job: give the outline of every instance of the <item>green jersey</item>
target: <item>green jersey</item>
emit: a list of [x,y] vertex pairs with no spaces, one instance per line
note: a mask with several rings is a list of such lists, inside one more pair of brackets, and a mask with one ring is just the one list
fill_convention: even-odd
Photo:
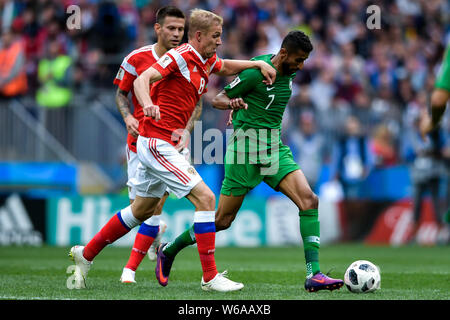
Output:
[[450,44],[448,44],[445,52],[443,62],[436,81],[435,87],[449,91],[450,91]]
[[[233,127],[236,129],[240,128],[244,129],[251,128],[259,129],[260,128],[281,130],[281,125],[283,114],[292,93],[292,81],[296,74],[284,76],[277,71],[276,80],[273,84],[269,86],[263,83],[263,77],[259,69],[246,69],[239,74],[231,83],[224,88],[228,97],[233,98],[241,97],[249,105],[247,110],[242,109],[233,112]],[[273,66],[271,59],[273,55],[269,54],[255,57],[250,60],[262,60]]]
[[[262,82],[263,77],[260,71],[256,69],[247,69],[240,73],[229,85],[224,88],[228,97],[233,98],[241,97],[248,105],[247,110],[241,109],[233,112],[233,121],[234,133],[229,139],[225,159],[225,175],[221,190],[221,194],[238,196],[243,195],[263,181],[276,190],[279,184],[287,174],[300,168],[293,158],[292,153],[288,146],[283,145],[280,134],[283,115],[292,92],[292,81],[296,74],[284,76],[277,72],[276,81],[269,87]],[[271,59],[272,55],[262,55],[251,59],[254,60],[263,60],[273,66]]]

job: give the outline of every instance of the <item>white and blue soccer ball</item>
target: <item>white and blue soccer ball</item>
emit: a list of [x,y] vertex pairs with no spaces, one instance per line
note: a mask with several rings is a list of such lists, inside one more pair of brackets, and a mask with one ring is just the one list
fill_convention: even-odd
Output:
[[347,269],[344,276],[344,280],[345,284],[349,291],[356,293],[366,293],[375,291],[380,289],[381,278],[380,271],[379,267],[369,261],[365,260],[357,260],[351,264]]

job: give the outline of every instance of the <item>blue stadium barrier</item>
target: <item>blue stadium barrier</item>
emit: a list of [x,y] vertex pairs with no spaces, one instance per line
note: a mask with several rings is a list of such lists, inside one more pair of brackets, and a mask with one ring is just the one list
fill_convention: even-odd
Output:
[[78,170],[77,166],[62,163],[44,162],[23,162],[19,163],[7,162],[0,162],[0,193],[7,193],[16,192],[25,194],[31,197],[46,197],[60,195],[65,195],[78,192],[77,184],[78,176]]
[[[362,183],[359,192],[359,197],[368,199],[379,200],[398,200],[411,196],[411,181],[409,172],[409,168],[405,165],[400,165],[381,169],[374,169],[369,175],[364,183]],[[213,192],[217,195],[220,193],[220,189],[223,177],[223,167],[220,165],[202,165],[197,167],[197,170]],[[248,193],[253,196],[260,196],[264,198],[281,194],[264,183],[263,182]],[[330,171],[328,165],[323,165],[318,182],[314,189],[317,195],[321,185],[330,180]]]
[[376,169],[371,172],[362,186],[360,193],[360,197],[375,200],[396,200],[405,198],[411,196],[411,181],[408,167],[404,165],[400,165],[392,167],[380,169]]

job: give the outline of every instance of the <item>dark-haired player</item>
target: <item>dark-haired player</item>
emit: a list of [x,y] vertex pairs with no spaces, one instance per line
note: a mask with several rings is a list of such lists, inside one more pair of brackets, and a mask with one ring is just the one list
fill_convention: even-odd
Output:
[[[159,9],[156,14],[155,32],[157,36],[157,42],[134,50],[124,58],[113,84],[118,86],[116,93],[116,105],[124,120],[128,133],[126,151],[128,180],[132,179],[139,163],[136,147],[137,138],[139,134],[139,123],[143,120],[144,116],[142,107],[137,100],[133,88],[133,83],[137,76],[150,67],[163,55],[169,50],[179,45],[184,35],[185,23],[185,15],[179,8],[172,6],[166,6]],[[135,283],[135,272],[148,251],[150,260],[157,260],[155,251],[167,226],[160,218],[163,206],[168,196],[167,191],[161,199],[153,216],[142,223],[138,230],[129,259],[122,273],[120,280],[124,283]],[[200,118],[202,108],[200,102],[196,107],[186,128],[187,131],[192,131],[194,122]],[[128,182],[128,187],[130,203],[134,202],[136,191],[133,185]],[[131,91],[133,107],[133,113],[131,113],[128,95]],[[181,150],[181,143],[178,150],[188,156],[188,148]]]
[[[213,99],[213,106],[219,109],[232,109],[234,133],[228,144],[225,159],[225,174],[215,218],[216,231],[229,228],[244,200],[246,194],[263,181],[274,189],[283,193],[299,207],[300,230],[304,245],[304,251],[306,262],[306,274],[305,289],[311,292],[325,289],[332,290],[340,288],[343,284],[342,280],[331,278],[320,272],[319,262],[320,230],[318,215],[318,198],[311,189],[304,175],[294,160],[290,148],[281,142],[280,134],[283,114],[292,92],[292,81],[297,71],[302,69],[304,62],[313,48],[309,39],[302,31],[292,31],[284,38],[280,51],[275,55],[269,54],[256,57],[251,60],[264,60],[277,70],[276,81],[271,85],[266,85],[261,82],[262,76],[258,70],[244,70]],[[159,245],[157,257],[157,267],[163,270],[164,280],[156,273],[159,284],[167,285],[170,269],[176,254],[186,246],[195,243],[191,227],[172,242]]]

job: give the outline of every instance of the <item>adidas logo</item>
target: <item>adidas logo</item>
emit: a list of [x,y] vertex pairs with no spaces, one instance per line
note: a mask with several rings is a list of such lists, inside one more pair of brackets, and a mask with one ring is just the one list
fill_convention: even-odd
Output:
[[194,66],[193,71],[193,72],[197,72],[198,71],[196,66]]
[[41,233],[35,230],[27,212],[20,198],[16,193],[7,198],[4,204],[0,209],[0,245],[7,245],[16,244],[20,245],[24,244],[33,245],[42,245],[43,238]]

